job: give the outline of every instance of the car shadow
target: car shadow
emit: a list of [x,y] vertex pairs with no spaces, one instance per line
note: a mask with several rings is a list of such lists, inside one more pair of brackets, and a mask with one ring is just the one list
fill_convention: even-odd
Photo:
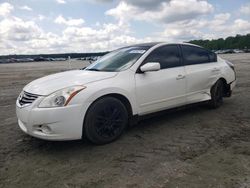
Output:
[[210,110],[206,105],[206,103],[202,103],[198,104],[194,104],[176,108],[167,110],[165,110],[141,117],[139,121],[134,127],[145,127],[156,126],[154,125],[160,122],[164,122],[167,123],[168,121],[178,119],[181,117],[183,117],[191,114],[195,114],[199,112],[204,112]]

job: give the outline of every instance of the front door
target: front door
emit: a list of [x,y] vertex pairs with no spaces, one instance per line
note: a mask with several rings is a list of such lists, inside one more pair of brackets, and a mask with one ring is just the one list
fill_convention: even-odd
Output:
[[166,45],[156,49],[151,53],[149,55],[142,64],[150,62],[159,62],[161,66],[161,70],[157,71],[148,72],[135,74],[136,93],[136,97],[139,111],[139,115],[145,114],[162,110],[183,105],[186,101],[186,97],[185,93],[186,85],[185,70],[182,64],[180,53],[177,45]]

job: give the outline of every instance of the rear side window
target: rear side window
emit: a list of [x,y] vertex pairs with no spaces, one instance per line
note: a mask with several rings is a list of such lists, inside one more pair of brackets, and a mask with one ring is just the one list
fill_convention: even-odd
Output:
[[174,67],[181,66],[181,60],[178,46],[176,45],[165,45],[167,46],[163,46],[156,49],[152,52],[149,55],[145,60],[143,64],[147,63],[148,62],[159,62],[161,66],[161,69],[171,68]]
[[214,53],[210,52],[205,49],[193,46],[183,45],[182,44],[182,49],[184,61],[186,65],[200,64],[204,63],[215,62],[217,59],[216,55]]

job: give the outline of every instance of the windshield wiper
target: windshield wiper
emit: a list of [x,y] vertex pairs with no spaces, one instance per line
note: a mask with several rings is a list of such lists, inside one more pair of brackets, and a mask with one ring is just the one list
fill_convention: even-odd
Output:
[[95,71],[99,71],[101,70],[94,68],[90,68],[92,69],[86,69],[84,70]]

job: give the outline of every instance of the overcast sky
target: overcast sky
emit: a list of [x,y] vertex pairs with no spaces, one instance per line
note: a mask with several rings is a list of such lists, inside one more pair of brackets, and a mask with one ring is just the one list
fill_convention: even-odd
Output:
[[181,42],[196,39],[211,39],[233,35],[250,33],[250,0],[125,0],[121,1],[109,0],[7,0],[0,0],[0,54],[27,54],[50,53],[81,52],[90,52],[110,50],[130,44],[152,41]]

